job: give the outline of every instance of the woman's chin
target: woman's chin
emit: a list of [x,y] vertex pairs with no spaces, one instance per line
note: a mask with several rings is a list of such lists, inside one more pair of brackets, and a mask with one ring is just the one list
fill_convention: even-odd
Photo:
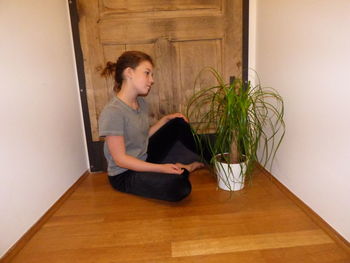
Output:
[[150,90],[150,88],[148,88],[146,89],[139,94],[141,96],[147,96],[149,94]]
[[148,91],[141,92],[140,91],[139,96],[147,96],[149,92],[149,89]]

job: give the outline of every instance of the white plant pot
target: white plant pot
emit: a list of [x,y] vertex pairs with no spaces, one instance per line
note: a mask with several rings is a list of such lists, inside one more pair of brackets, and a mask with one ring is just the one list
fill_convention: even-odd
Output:
[[218,187],[223,190],[230,191],[236,191],[240,190],[244,188],[245,179],[246,165],[245,163],[236,164],[232,164],[222,163],[217,161],[215,164],[215,168],[217,175]]

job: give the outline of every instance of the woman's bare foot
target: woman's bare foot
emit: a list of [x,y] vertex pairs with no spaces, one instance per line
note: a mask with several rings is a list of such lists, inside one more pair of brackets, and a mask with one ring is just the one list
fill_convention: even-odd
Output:
[[191,172],[197,169],[204,167],[204,164],[200,162],[195,162],[188,164],[176,163],[177,166],[181,168],[183,168],[189,171],[190,172]]

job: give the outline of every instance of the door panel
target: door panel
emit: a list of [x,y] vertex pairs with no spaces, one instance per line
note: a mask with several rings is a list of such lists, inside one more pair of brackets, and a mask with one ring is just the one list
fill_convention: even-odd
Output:
[[207,9],[213,9],[215,8],[220,9],[221,0],[200,0],[202,1],[194,0],[179,0],[175,1],[163,0],[136,0],[132,1],[126,0],[122,1],[122,0],[117,1],[113,0],[103,0],[102,3],[102,7],[106,10],[111,10],[122,13],[125,12],[148,12],[170,10],[184,10]]
[[[178,49],[180,65],[179,70],[180,68],[181,84],[181,89],[180,94],[181,98],[179,102],[180,107],[179,110],[184,113],[186,109],[186,102],[191,96],[195,90],[197,91],[202,88],[211,85],[216,84],[212,76],[204,73],[199,76],[201,77],[197,79],[198,75],[201,71],[207,67],[212,67],[217,69],[221,71],[221,67],[222,63],[221,58],[221,40],[208,40],[206,41],[193,41],[179,42]],[[200,54],[199,56],[195,56],[192,54]]]
[[154,77],[155,83],[146,99],[149,104],[151,121],[153,122],[165,114],[177,111],[184,112],[187,100],[194,90],[213,83],[213,79],[203,75],[200,78],[195,88],[194,83],[199,72],[205,67],[211,66],[222,72],[227,80],[230,75],[241,76],[242,52],[242,0],[124,0],[78,0],[80,38],[83,51],[91,129],[94,141],[98,141],[98,117],[104,106],[113,95],[112,90],[114,84],[112,79],[105,79],[100,76],[101,71],[107,61],[115,61],[118,56],[126,50],[141,50],[151,55],[155,63]]

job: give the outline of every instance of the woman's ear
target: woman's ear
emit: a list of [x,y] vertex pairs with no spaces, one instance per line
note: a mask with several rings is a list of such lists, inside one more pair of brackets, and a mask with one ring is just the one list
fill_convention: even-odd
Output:
[[127,67],[124,71],[125,78],[128,79],[132,79],[134,71],[131,67]]

